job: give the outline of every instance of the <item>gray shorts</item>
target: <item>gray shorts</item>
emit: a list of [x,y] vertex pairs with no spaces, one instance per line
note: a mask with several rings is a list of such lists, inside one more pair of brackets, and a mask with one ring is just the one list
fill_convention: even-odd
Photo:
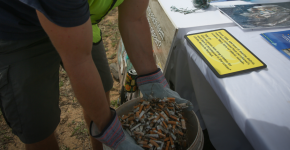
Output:
[[[23,143],[29,144],[38,142],[46,138],[53,133],[60,121],[59,94],[59,68],[61,60],[60,57],[48,38],[41,38],[43,39],[20,41],[0,41],[0,104],[1,110],[8,125],[12,128],[12,132],[18,136]],[[113,82],[103,44],[102,42],[97,45],[93,45],[92,53],[93,59],[101,76],[105,91],[109,91],[113,87]]]

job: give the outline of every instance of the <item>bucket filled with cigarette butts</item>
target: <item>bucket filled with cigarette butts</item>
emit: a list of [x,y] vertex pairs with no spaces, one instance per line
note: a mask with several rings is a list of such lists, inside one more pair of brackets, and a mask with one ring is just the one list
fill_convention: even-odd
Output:
[[[129,101],[125,103],[116,109],[117,113],[122,124],[123,128],[135,141],[139,145],[146,150],[202,150],[204,142],[203,134],[197,117],[193,111],[186,111],[182,108],[187,107],[183,104],[177,104],[174,98],[166,98],[160,99],[144,100],[141,98],[137,98]],[[105,145],[103,145],[104,150],[110,150],[110,148]]]

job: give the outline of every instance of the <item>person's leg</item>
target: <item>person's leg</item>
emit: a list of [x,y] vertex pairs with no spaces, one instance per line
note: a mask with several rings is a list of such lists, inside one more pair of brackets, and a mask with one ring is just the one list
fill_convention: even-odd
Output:
[[15,41],[0,41],[0,104],[2,112],[8,125],[12,128],[12,132],[19,137],[20,140],[26,145],[27,149],[59,149],[55,138],[53,134],[60,120],[59,97],[59,82],[58,78],[60,57],[48,38],[44,38],[35,40]]
[[[93,45],[92,52],[92,56],[95,64],[97,68],[101,78],[104,89],[106,93],[107,103],[108,101],[109,107],[110,105],[110,90],[112,89],[113,85],[113,81],[110,70],[108,62],[106,55],[105,49],[103,45],[103,42],[99,42],[101,43],[95,44]],[[102,150],[102,143],[98,141],[94,138],[90,136],[92,146],[94,150]],[[89,117],[85,112],[86,111],[83,111],[84,117],[88,128],[90,128],[91,119]]]
[[25,144],[25,146],[26,150],[41,150],[39,149],[44,150],[57,150],[59,149],[58,144],[56,140],[56,138],[53,132],[50,136],[43,140],[39,142],[31,144]]

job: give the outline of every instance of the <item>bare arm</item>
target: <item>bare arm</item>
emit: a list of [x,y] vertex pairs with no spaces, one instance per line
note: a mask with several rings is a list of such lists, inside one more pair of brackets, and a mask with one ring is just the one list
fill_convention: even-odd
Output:
[[107,103],[104,89],[98,72],[96,67],[93,62],[91,54],[92,46],[92,30],[90,18],[86,23],[76,27],[71,27],[67,28],[58,26],[47,19],[41,12],[37,11],[38,18],[43,28],[48,35],[54,46],[60,55],[63,62],[65,68],[70,78],[71,83],[76,96],[85,111],[95,123],[101,131],[108,124],[111,118],[111,114],[108,103]]
[[146,16],[146,11],[148,4],[149,0],[125,0],[119,7],[119,28],[126,50],[131,61],[138,74],[138,75],[142,75],[150,73],[156,71],[157,67],[155,61],[153,57],[153,51],[150,30],[149,25]]

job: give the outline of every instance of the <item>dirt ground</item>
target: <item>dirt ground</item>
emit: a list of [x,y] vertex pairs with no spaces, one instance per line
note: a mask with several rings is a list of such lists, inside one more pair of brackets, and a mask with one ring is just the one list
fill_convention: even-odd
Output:
[[[61,109],[61,120],[56,130],[56,136],[61,150],[70,150],[74,149],[81,150],[85,150],[92,149],[89,140],[89,136],[83,116],[81,107],[74,95],[73,91],[71,87],[69,79],[65,71],[60,67],[59,73],[60,81],[59,83],[60,91],[59,105]],[[99,25],[102,31],[103,35],[103,39],[109,64],[117,62],[116,53],[117,55],[117,48],[118,42],[120,38],[120,34],[118,28],[118,12],[117,8],[113,10],[103,19]],[[0,150],[20,150],[25,149],[24,144],[20,141],[18,137],[12,134],[11,130],[5,121],[2,114],[0,112]],[[117,101],[119,97],[120,86],[119,82],[114,79],[114,85],[110,93],[111,106],[117,108]]]

